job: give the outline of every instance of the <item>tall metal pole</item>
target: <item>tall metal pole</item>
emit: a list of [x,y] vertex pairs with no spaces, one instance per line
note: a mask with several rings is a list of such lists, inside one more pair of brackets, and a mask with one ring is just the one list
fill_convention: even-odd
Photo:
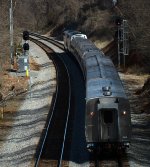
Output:
[[118,24],[118,68],[120,68],[120,26]]
[[10,15],[10,57],[11,69],[13,69],[14,61],[14,51],[13,36],[13,4],[12,0],[10,2],[10,4],[11,2],[9,11]]

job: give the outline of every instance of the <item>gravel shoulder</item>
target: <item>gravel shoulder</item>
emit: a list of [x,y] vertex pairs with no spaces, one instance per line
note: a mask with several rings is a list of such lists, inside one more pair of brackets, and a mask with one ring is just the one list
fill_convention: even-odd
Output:
[[130,103],[131,113],[132,133],[131,144],[129,150],[128,149],[127,154],[129,161],[129,163],[131,167],[149,167],[150,165],[150,153],[149,155],[150,149],[150,108],[146,105],[149,104],[150,96],[148,96],[143,92],[139,94],[138,92],[140,89],[141,91],[144,84],[148,77],[148,75],[144,75],[126,74],[120,73],[120,76],[123,82],[124,88],[125,86],[126,93],[129,99]]
[[31,70],[30,74],[31,78],[31,94],[29,91],[14,97],[13,99],[7,101],[4,110],[4,115],[3,119],[0,119],[0,167],[30,167],[34,166],[34,158],[36,151],[37,146],[39,142],[41,134],[45,124],[51,103],[52,97],[55,91],[56,83],[56,74],[54,66],[51,60],[49,60],[45,52],[40,48],[36,45],[30,41],[30,57],[36,64],[40,68],[36,68],[39,70]]

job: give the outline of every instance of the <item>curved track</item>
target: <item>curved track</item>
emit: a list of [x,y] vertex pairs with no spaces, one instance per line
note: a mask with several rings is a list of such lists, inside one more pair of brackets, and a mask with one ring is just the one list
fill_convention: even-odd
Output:
[[[30,31],[30,36],[37,37],[37,39],[41,40],[39,39],[41,39],[53,44],[62,50],[64,50],[64,45],[60,42],[52,38],[50,38],[40,35],[36,33],[31,33]],[[33,38],[32,37],[32,39],[33,39]]]
[[57,160],[57,166],[61,166],[64,151],[66,136],[67,129],[69,117],[70,106],[71,96],[70,79],[68,71],[66,66],[61,58],[59,54],[54,54],[50,48],[42,43],[34,39],[31,40],[38,44],[41,48],[45,50],[48,55],[53,61],[55,65],[57,73],[57,87],[55,95],[55,97],[53,97],[53,101],[46,127],[45,131],[42,136],[39,150],[37,156],[35,166],[43,166],[43,163],[41,163],[41,158],[44,159],[53,159]]

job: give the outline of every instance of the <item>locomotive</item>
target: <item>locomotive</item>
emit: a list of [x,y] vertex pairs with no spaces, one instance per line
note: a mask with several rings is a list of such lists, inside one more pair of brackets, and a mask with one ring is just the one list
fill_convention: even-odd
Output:
[[129,146],[131,138],[131,123],[130,106],[121,81],[117,71],[111,59],[105,56],[103,52],[99,49],[88,39],[86,35],[76,31],[66,30],[64,33],[64,48],[73,54],[79,64],[82,71],[84,75],[86,88],[86,98],[85,96],[86,101],[85,122],[85,136],[88,150],[91,151],[98,149],[102,150],[106,148],[117,149],[124,149]]

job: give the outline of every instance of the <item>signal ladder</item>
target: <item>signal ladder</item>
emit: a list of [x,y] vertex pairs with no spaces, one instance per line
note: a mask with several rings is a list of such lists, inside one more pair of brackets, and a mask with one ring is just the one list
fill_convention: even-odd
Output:
[[122,64],[125,69],[126,60],[126,56],[129,55],[129,34],[128,21],[126,20],[122,20],[122,22],[119,26],[118,24],[118,68],[120,68],[120,64],[121,66]]

